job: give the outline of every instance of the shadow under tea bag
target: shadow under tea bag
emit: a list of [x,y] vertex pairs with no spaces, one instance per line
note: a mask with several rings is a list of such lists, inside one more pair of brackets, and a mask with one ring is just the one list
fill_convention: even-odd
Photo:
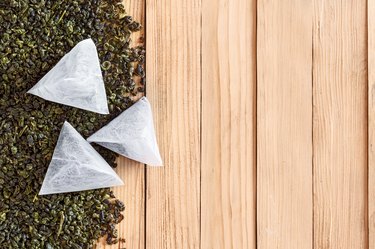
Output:
[[86,110],[102,114],[109,114],[106,93],[98,56],[95,44],[91,39],[87,39],[80,42],[55,65],[37,84],[27,92],[38,96],[46,100]]
[[87,141],[96,143],[119,154],[131,159],[153,166],[161,166],[163,165],[156,139],[152,114],[151,107],[146,97],[143,97],[131,107],[126,110],[108,124],[88,138]]
[[58,140],[51,162],[49,166],[39,194],[40,195],[71,192],[95,189],[123,185],[123,182],[117,174],[91,145],[67,122],[65,122],[59,136]]

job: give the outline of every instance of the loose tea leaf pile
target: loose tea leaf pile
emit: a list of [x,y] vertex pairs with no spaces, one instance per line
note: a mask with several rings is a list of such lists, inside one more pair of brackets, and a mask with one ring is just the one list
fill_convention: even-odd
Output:
[[[141,25],[127,16],[120,0],[1,0],[0,5],[0,248],[92,248],[97,238],[107,235],[108,244],[117,243],[118,237],[115,225],[123,219],[124,204],[115,198],[109,188],[68,194],[37,196],[49,164],[61,128],[65,120],[69,121],[82,135],[87,137],[106,124],[133,103],[131,97],[144,90],[145,76],[143,68],[146,53],[142,47],[131,47],[131,34],[140,30]],[[92,38],[97,46],[107,92],[110,115],[102,115],[46,101],[25,92],[36,83],[68,52],[80,41],[87,38]],[[116,154],[105,149],[97,147],[99,152],[111,166],[115,167]],[[141,82],[136,85],[135,80]]]

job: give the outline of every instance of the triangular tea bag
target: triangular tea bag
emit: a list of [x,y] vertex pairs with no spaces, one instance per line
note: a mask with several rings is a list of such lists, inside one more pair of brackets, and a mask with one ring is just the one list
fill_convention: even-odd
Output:
[[95,44],[91,39],[87,39],[80,42],[55,65],[35,86],[27,92],[50,101],[82,109],[102,114],[109,114],[105,89],[98,56]]
[[123,182],[115,172],[92,146],[67,122],[65,122],[59,136],[57,144],[55,149],[42,186],[39,195],[71,192],[95,189],[123,185]]
[[152,114],[151,107],[146,97],[143,97],[133,105],[108,124],[87,139],[90,142],[94,142],[119,154],[134,160],[153,166],[162,166],[162,161],[156,139]]

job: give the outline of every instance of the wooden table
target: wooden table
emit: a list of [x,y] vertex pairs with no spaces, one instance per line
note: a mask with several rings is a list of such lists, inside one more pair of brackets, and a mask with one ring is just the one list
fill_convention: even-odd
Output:
[[111,247],[99,244],[99,248],[155,249],[183,249],[187,248],[224,249],[360,249],[375,248],[375,0],[168,0],[127,0],[126,4],[130,14],[145,25],[147,56],[147,95],[153,107],[158,140],[165,166],[161,168],[149,167],[121,158],[118,170],[126,185],[115,189],[116,195],[126,203],[125,219],[119,227],[120,234],[128,242]]

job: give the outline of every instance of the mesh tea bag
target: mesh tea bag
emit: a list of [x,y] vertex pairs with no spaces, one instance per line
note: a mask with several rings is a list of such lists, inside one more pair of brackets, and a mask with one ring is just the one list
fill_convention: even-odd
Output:
[[53,67],[37,84],[27,92],[50,101],[82,109],[102,114],[109,114],[105,89],[98,56],[95,44],[91,39],[87,39],[80,42]]
[[162,166],[162,161],[156,139],[151,108],[150,104],[145,96],[121,114],[107,125],[102,128],[87,139],[90,142],[94,142],[119,154],[134,160],[153,166]]
[[58,140],[51,162],[49,166],[39,194],[40,195],[71,192],[110,187],[113,186],[123,185],[123,182],[115,172],[92,146],[67,122],[65,122],[59,136]]

